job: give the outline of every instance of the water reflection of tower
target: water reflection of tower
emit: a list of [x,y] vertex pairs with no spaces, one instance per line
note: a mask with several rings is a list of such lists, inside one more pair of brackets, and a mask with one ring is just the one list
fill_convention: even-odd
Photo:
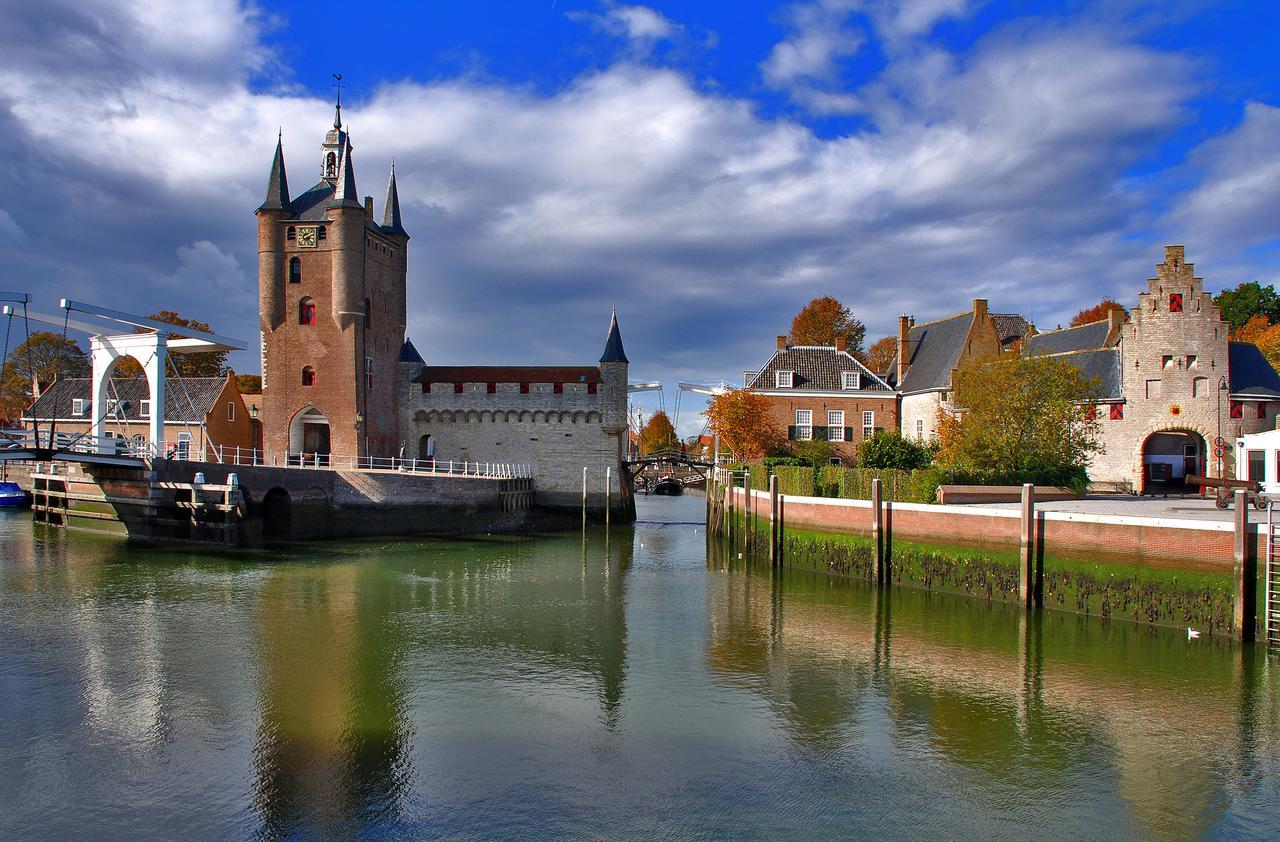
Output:
[[396,820],[404,784],[409,778],[406,716],[401,665],[402,648],[391,635],[395,626],[386,620],[393,609],[394,590],[369,565],[333,565],[310,567],[293,565],[279,568],[263,592],[261,603],[261,722],[255,753],[257,806],[267,835],[355,836]]

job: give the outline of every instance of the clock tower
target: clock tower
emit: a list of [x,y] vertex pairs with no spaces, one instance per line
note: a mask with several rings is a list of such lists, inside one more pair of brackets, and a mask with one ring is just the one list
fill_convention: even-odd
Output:
[[277,144],[263,204],[256,211],[258,222],[260,318],[263,389],[263,440],[267,464],[397,455],[400,446],[397,407],[398,360],[406,323],[407,232],[403,229],[393,166],[380,222],[375,220],[372,197],[358,198],[349,133],[343,128],[339,103],[323,142],[319,181],[295,197],[290,195],[281,138]]

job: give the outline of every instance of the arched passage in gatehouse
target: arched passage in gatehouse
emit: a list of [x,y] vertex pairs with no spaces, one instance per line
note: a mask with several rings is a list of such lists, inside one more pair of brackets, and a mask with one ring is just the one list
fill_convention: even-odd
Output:
[[330,426],[327,417],[314,407],[308,406],[299,411],[290,422],[289,433],[289,453],[296,454],[328,455],[331,453]]
[[1189,486],[1185,478],[1191,475],[1205,475],[1207,444],[1203,435],[1193,430],[1181,429],[1154,431],[1143,442],[1141,455],[1142,467],[1142,493],[1182,493],[1199,490],[1199,486]]
[[435,440],[433,436],[429,434],[425,434],[420,437],[418,444],[418,454],[417,458],[421,460],[427,460],[434,459],[435,455]]

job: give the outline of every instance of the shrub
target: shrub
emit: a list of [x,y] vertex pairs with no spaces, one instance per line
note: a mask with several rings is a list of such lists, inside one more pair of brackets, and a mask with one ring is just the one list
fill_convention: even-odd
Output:
[[896,430],[880,430],[868,439],[864,440],[859,449],[858,461],[859,467],[874,469],[897,469],[909,471],[925,468],[932,464],[936,448],[932,444],[906,439]]

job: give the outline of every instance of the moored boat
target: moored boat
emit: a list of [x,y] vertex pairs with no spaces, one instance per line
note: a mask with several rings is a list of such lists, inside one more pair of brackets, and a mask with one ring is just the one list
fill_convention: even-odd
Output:
[[30,495],[20,487],[16,482],[0,482],[0,507],[9,508],[22,508],[30,504]]
[[651,493],[659,495],[677,496],[683,494],[683,487],[681,483],[672,476],[665,476],[658,479],[653,488]]

